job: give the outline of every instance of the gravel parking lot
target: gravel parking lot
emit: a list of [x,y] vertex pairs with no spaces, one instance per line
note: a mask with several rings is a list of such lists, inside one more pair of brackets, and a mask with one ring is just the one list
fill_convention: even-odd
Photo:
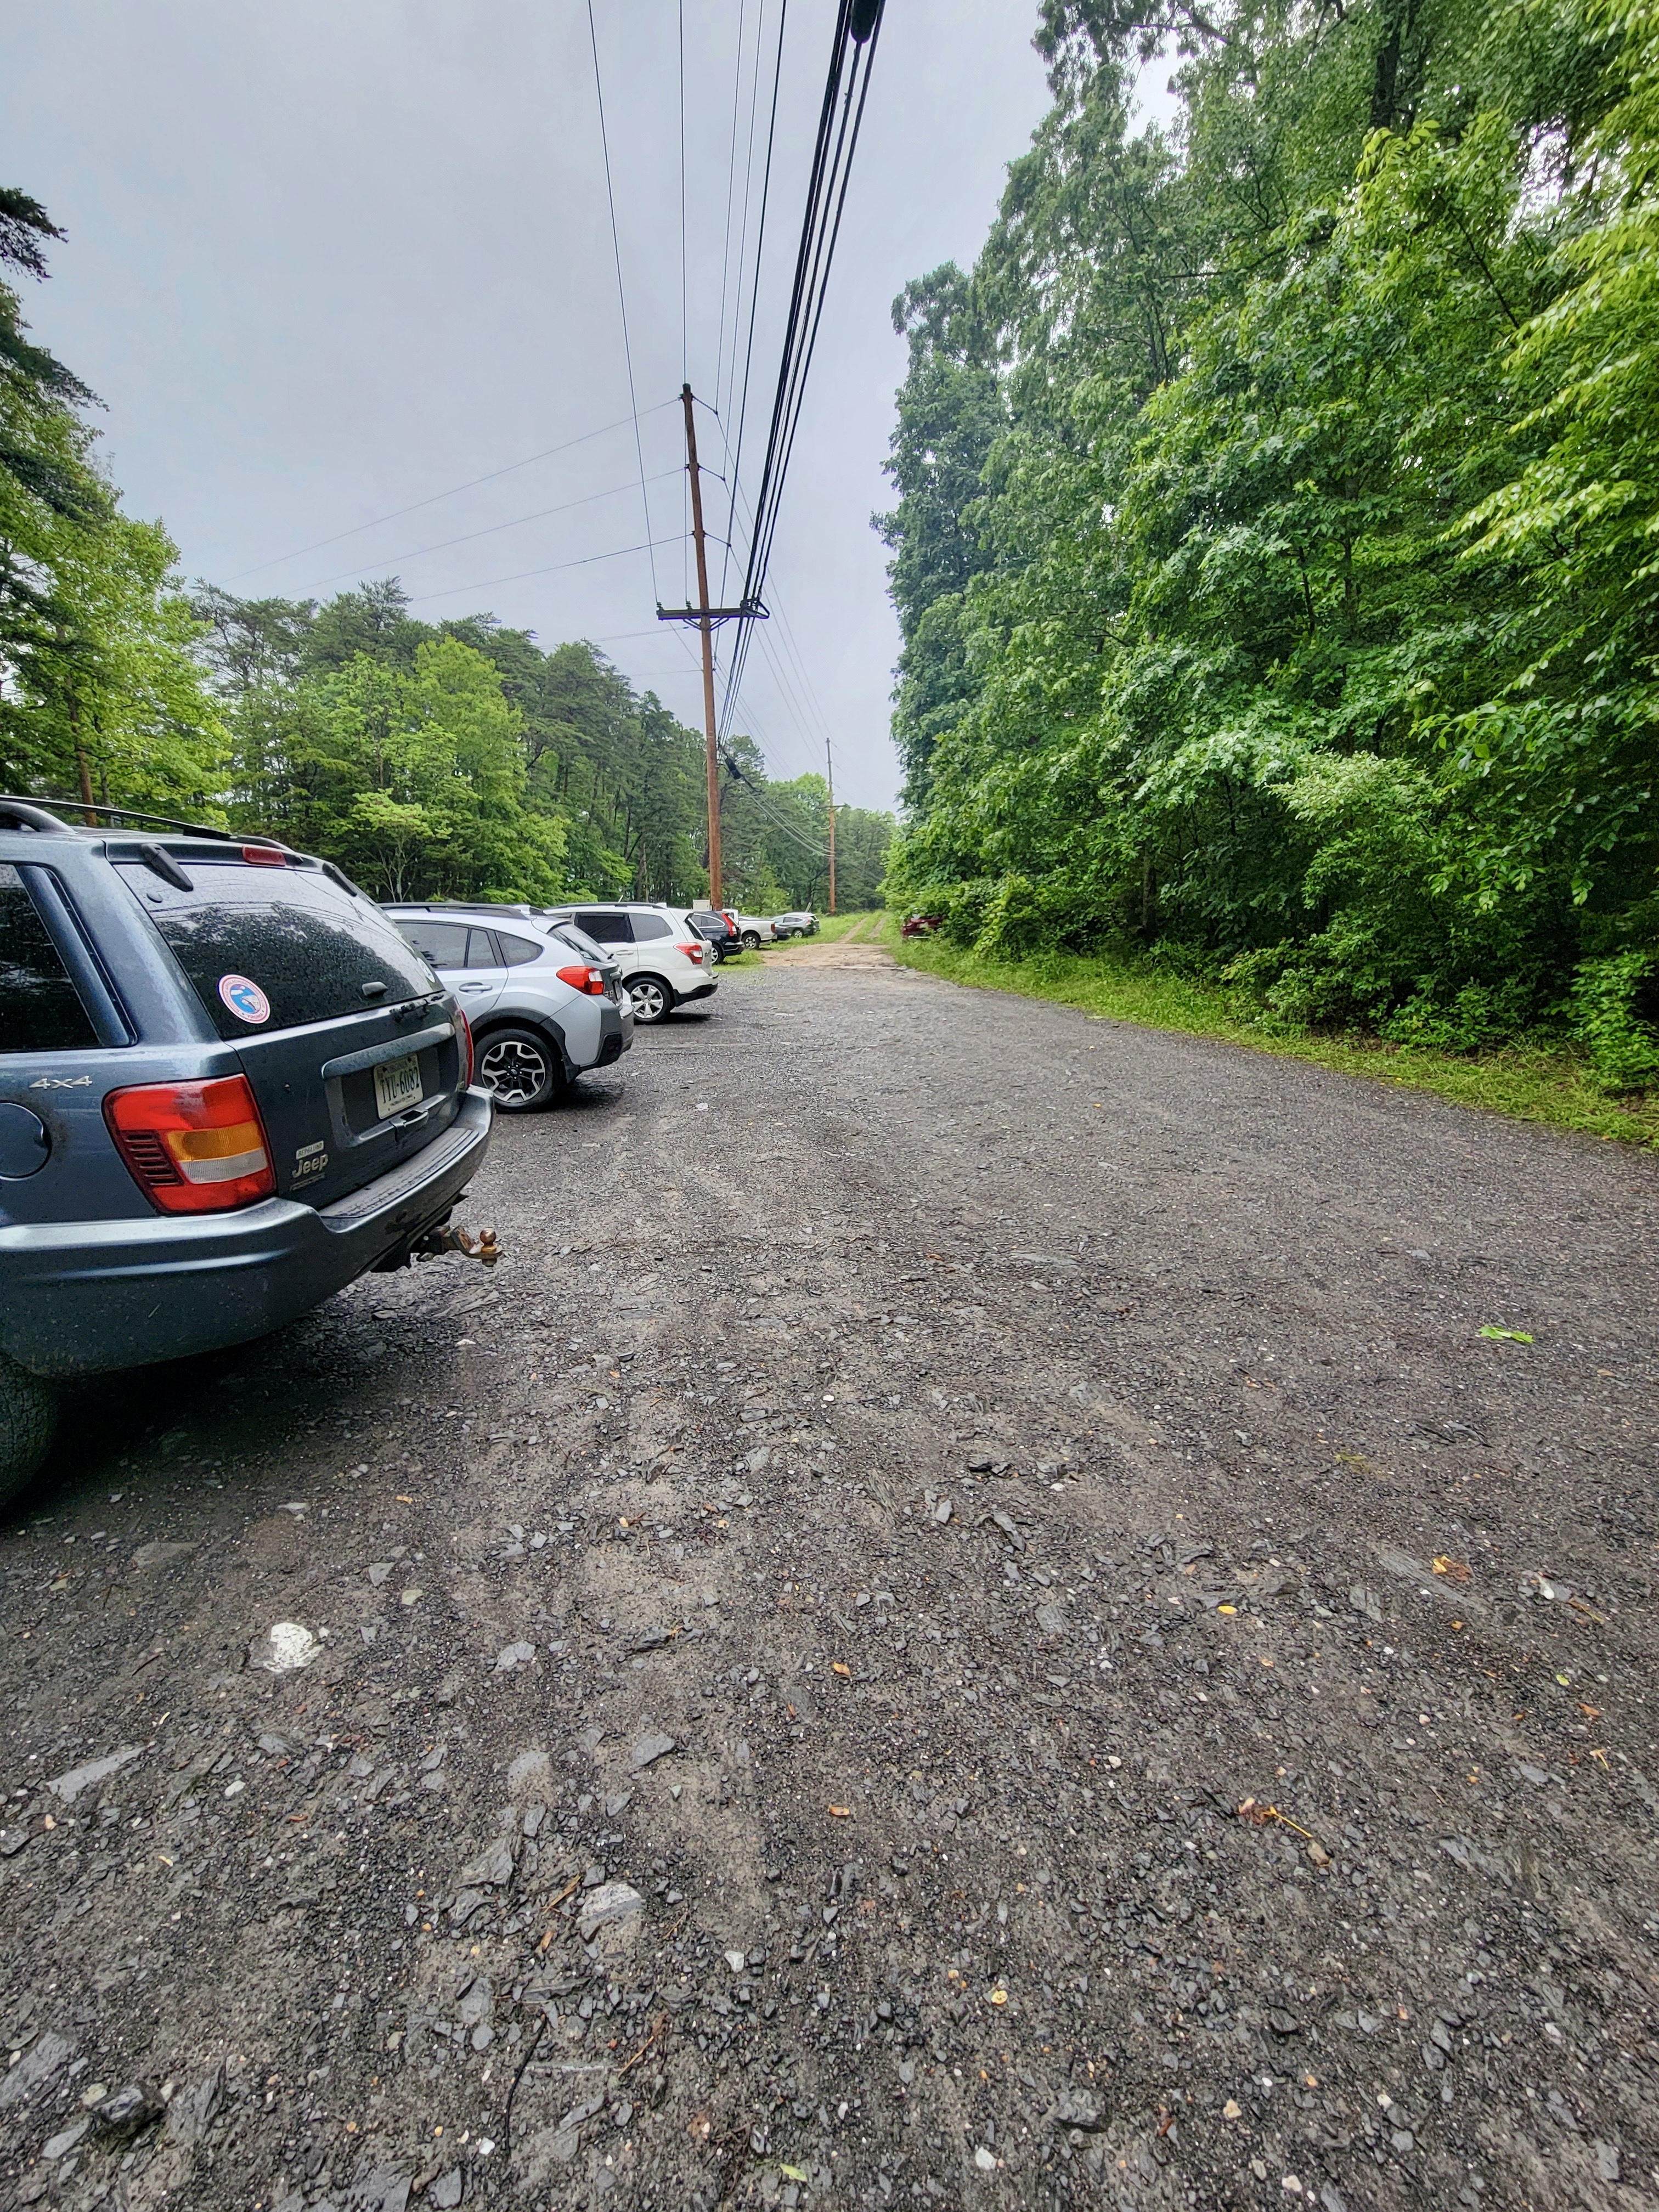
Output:
[[809,945],[726,977],[713,1011],[676,1018],[552,1115],[501,1123],[466,1219],[498,1226],[506,1256],[492,1274],[456,1260],[366,1281],[281,1338],[187,1368],[118,1379],[82,1411],[1,1543],[0,2203],[403,2212],[403,2207],[1030,2206],[1634,2207],[1659,2202],[1653,1358],[1659,1170],[1654,1160],[1215,1045],[1113,1025]]

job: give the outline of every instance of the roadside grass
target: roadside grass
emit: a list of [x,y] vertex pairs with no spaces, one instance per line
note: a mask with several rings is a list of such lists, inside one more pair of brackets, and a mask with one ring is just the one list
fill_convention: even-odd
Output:
[[966,986],[1001,990],[1075,1007],[1095,1018],[1221,1040],[1263,1054],[1305,1060],[1333,1070],[1429,1092],[1462,1105],[1647,1147],[1659,1147],[1659,1097],[1609,1097],[1601,1091],[1581,1058],[1559,1043],[1518,1044],[1468,1055],[1389,1043],[1365,1034],[1268,1033],[1253,1024],[1238,996],[1220,985],[1178,977],[1129,959],[1054,953],[1020,962],[988,959],[930,939],[902,940],[897,916],[886,916],[881,937],[899,963]]

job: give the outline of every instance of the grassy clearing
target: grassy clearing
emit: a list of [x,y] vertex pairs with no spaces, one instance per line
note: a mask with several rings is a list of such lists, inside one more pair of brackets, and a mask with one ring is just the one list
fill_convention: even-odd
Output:
[[1221,986],[1172,976],[1141,963],[1099,957],[1049,954],[1023,962],[989,960],[932,939],[901,940],[896,917],[888,916],[882,937],[900,963],[967,986],[999,989],[1076,1007],[1092,1016],[1222,1040],[1267,1054],[1304,1060],[1330,1069],[1424,1091],[1466,1106],[1645,1146],[1659,1147],[1659,1097],[1611,1100],[1600,1091],[1579,1058],[1559,1045],[1516,1046],[1468,1056],[1393,1044],[1362,1034],[1272,1036],[1252,1025],[1237,995]]
[[[860,936],[873,938],[884,924],[887,917],[878,910],[873,915],[870,912],[843,914],[833,916],[820,915],[817,941],[837,941],[856,930]],[[815,939],[809,939],[802,941],[811,944]]]

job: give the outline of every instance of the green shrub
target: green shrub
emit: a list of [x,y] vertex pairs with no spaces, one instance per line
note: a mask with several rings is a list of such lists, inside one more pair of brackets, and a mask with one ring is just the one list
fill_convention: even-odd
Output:
[[1649,951],[1628,951],[1583,963],[1576,972],[1571,995],[1575,1033],[1587,1048],[1599,1082],[1608,1095],[1639,1091],[1659,1080],[1659,1036],[1644,1015],[1644,1000],[1659,969],[1659,953]]

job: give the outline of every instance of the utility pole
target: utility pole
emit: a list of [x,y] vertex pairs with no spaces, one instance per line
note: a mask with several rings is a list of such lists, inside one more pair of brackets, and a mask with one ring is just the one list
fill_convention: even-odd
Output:
[[699,465],[695,430],[694,395],[688,382],[682,390],[700,604],[679,609],[657,608],[658,620],[696,623],[701,634],[705,726],[710,898],[716,908],[721,905],[723,894],[720,834],[719,793],[719,758],[714,698],[712,639],[714,628],[726,621],[767,619],[768,611],[757,598],[745,599],[738,606],[711,607],[709,600]]
[[833,779],[833,760],[830,742],[826,738],[826,760],[829,796],[828,861],[829,865],[829,913],[832,918],[836,915],[836,817]]
[[692,391],[688,382],[682,387],[698,586],[703,696],[705,720],[709,896],[714,908],[723,905],[719,801],[719,763],[717,744],[712,639],[704,530]]

